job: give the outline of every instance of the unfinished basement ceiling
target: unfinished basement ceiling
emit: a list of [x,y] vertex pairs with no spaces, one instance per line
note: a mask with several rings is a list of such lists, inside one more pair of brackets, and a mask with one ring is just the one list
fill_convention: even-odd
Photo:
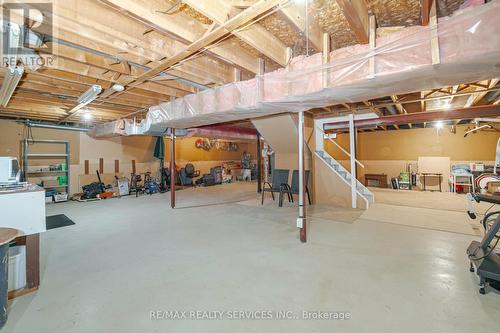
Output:
[[[219,26],[202,10],[217,10],[217,0],[204,0],[194,3],[198,10],[188,5],[189,1],[161,0],[139,0],[131,2],[112,0],[58,0],[54,2],[55,30],[51,32],[38,30],[33,25],[34,32],[43,33],[42,37],[55,47],[55,55],[47,54],[42,45],[32,49],[46,60],[52,56],[56,61],[52,63],[47,62],[41,68],[27,69],[9,104],[0,110],[0,117],[81,123],[82,113],[71,114],[79,96],[93,84],[99,84],[105,90],[117,83],[126,85],[150,69],[154,68],[185,49],[187,45],[210,33]],[[305,34],[297,17],[305,18],[305,1],[289,2],[285,8],[275,8],[252,18],[250,26],[258,26],[261,31],[260,39],[245,39],[230,34],[199,50],[200,52],[168,68],[164,74],[152,78],[134,87],[128,87],[123,93],[101,96],[83,110],[94,115],[93,123],[104,122],[124,117],[142,117],[148,107],[196,92],[202,89],[226,84],[235,80],[238,69],[242,81],[251,78],[258,72],[258,57],[265,61],[265,71],[270,72],[286,65],[284,54],[286,47],[290,47],[294,56],[307,54],[306,45],[309,41],[309,54],[321,51],[321,33],[328,32],[334,49],[359,43],[337,0],[308,0],[309,36]],[[375,14],[379,27],[420,25],[420,2],[407,0],[366,0],[366,10]],[[248,9],[257,0],[224,0],[225,6],[232,5],[225,21]],[[450,15],[463,4],[464,0],[437,0],[438,16]],[[463,103],[467,96],[453,99],[453,106]],[[332,106],[331,110],[345,110],[345,106]],[[3,67],[0,73],[2,81],[5,71]],[[475,104],[482,105],[485,100],[478,100]]]

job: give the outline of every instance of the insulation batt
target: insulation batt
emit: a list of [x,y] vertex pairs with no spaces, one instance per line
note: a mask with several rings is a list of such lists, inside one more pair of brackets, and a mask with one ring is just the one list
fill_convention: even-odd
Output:
[[[352,103],[395,94],[402,94],[488,79],[500,76],[500,39],[498,35],[498,18],[500,14],[500,0],[495,0],[483,5],[471,0],[466,7],[455,12],[452,16],[441,18],[437,25],[440,59],[440,64],[432,65],[431,36],[431,26],[411,26],[376,39],[376,46],[373,50],[367,45],[356,45],[335,50],[330,53],[330,62],[323,65],[321,52],[310,56],[299,56],[292,59],[287,69],[280,69],[249,80],[232,83],[186,96],[150,108],[146,118],[140,126],[144,134],[149,134],[152,128],[187,128],[258,117],[286,112],[296,112],[343,103]],[[107,124],[98,126],[90,135],[124,135],[116,127]],[[375,73],[370,73],[370,60],[373,56],[375,60]],[[328,84],[323,87],[323,76],[327,77]]]

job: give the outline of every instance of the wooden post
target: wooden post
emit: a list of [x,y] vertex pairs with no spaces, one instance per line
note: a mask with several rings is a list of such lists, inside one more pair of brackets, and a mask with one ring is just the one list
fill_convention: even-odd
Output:
[[374,55],[376,48],[376,22],[375,15],[370,15],[369,18],[369,44],[370,50],[373,54],[370,56],[369,61],[369,78],[375,78],[376,71],[375,64],[375,53]]
[[119,164],[119,160],[115,160],[115,164],[114,169],[115,174],[118,174],[120,171]]
[[431,38],[431,48],[432,60],[432,64],[435,65],[440,63],[440,53],[439,46],[437,18],[436,5],[436,1],[434,0],[431,5],[430,14],[430,18],[429,23]]
[[323,33],[323,42],[322,59],[322,63],[325,67],[323,70],[323,88],[327,88],[328,87],[329,79],[329,73],[328,64],[330,60],[330,52],[331,48],[330,41],[330,37],[328,33]]
[[[286,62],[287,60],[286,66],[286,70],[289,71],[290,71],[290,65],[292,58],[293,54],[293,50],[289,47],[287,47],[286,50]],[[286,95],[288,96],[292,95],[291,91],[292,91],[291,87],[292,83],[287,80],[286,87]]]
[[134,160],[132,160],[132,173],[135,174],[136,172],[136,161]]
[[171,155],[170,172],[170,176],[171,180],[170,184],[171,198],[171,208],[175,208],[175,181],[176,177],[175,156],[175,129],[171,128]]
[[84,174],[87,175],[89,174],[89,160],[85,160],[84,163]]
[[100,174],[104,173],[104,160],[105,159],[101,158],[99,160],[99,173],[102,173]]
[[264,59],[260,58],[258,60],[258,68],[259,72],[257,74],[257,90],[258,88],[257,95],[258,93],[257,103],[261,102],[264,98],[264,80],[263,76],[265,72],[265,63]]
[[262,160],[261,141],[261,137],[259,133],[257,133],[257,193],[261,193],[262,191],[261,171],[262,165]]

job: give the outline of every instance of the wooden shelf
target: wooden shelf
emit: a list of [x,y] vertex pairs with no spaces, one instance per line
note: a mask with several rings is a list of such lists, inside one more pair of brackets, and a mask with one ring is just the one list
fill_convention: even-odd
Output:
[[28,174],[41,174],[58,173],[68,173],[68,171],[66,170],[55,170],[49,171],[50,170],[46,171],[29,171]]
[[28,157],[66,157],[70,156],[68,154],[54,153],[32,153],[25,155]]

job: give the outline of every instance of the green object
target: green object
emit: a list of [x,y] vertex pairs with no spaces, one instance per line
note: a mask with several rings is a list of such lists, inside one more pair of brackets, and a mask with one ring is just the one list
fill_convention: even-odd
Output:
[[67,185],[67,176],[59,176],[57,177],[58,183],[60,186]]
[[61,163],[63,164],[60,164],[60,170],[62,171],[66,171],[67,169],[67,165],[65,163]]
[[153,156],[161,160],[163,160],[165,155],[165,149],[163,137],[157,137],[156,143],[155,145],[154,154]]
[[400,175],[400,181],[405,182],[409,182],[410,180],[410,173],[408,172],[401,172]]

